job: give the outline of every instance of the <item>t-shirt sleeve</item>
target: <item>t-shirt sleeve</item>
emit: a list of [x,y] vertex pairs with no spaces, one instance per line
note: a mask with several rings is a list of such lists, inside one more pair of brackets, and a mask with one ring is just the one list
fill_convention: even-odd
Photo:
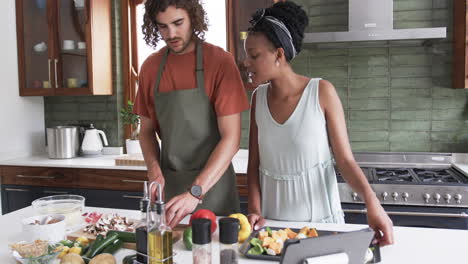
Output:
[[138,114],[136,115],[144,116],[148,118],[150,118],[150,114],[148,110],[148,104],[146,103],[148,90],[146,90],[144,74],[140,74],[138,84],[138,88],[137,93],[134,104],[133,113]]
[[249,104],[245,89],[238,69],[235,63],[233,56],[229,53],[228,53],[223,56],[219,66],[219,70],[217,71],[215,83],[214,104],[215,111],[217,116],[224,116],[239,113],[249,109]]

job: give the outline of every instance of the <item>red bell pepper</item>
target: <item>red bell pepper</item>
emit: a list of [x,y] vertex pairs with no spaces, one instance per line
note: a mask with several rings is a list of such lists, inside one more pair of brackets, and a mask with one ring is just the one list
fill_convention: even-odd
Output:
[[215,232],[215,231],[217,227],[216,215],[211,211],[207,209],[200,209],[191,215],[189,222],[189,225],[191,225],[192,221],[195,219],[202,218],[209,219],[211,222],[211,233]]

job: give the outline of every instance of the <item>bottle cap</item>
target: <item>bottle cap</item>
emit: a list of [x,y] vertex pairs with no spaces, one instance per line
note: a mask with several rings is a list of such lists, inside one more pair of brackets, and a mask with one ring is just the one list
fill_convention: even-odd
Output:
[[192,240],[194,244],[203,245],[211,242],[211,221],[208,219],[202,218],[198,218],[200,219],[194,219],[191,224],[192,228]]
[[238,242],[239,223],[238,219],[234,218],[226,217],[228,218],[223,218],[219,220],[220,236],[220,242],[224,244],[233,244]]

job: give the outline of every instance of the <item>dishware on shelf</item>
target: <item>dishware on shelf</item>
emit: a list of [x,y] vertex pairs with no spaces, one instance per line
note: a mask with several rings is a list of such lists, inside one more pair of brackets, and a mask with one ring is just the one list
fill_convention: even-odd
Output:
[[32,87],[35,88],[42,88],[42,82],[39,80],[34,80],[32,83]]
[[74,78],[68,78],[67,81],[67,87],[70,88],[77,88],[78,86],[78,79]]
[[86,49],[86,42],[78,42],[77,45],[78,49],[82,50]]
[[50,83],[49,81],[43,81],[43,86],[42,84],[43,88],[51,88]]
[[63,40],[63,50],[74,50],[75,48],[75,41],[73,40]]
[[22,221],[22,225],[23,235],[28,241],[32,241],[40,239],[45,240],[52,242],[58,242],[64,239],[66,235],[66,231],[65,216],[60,214],[53,214],[51,215],[41,215],[25,218]]
[[45,42],[41,42],[39,43],[38,43],[33,46],[33,50],[36,52],[40,53],[41,52],[45,52],[47,49],[47,44]]
[[83,224],[83,220],[82,213],[84,209],[85,201],[85,197],[78,195],[65,194],[67,195],[56,195],[44,197],[37,199],[32,202],[32,206],[36,213],[40,215],[61,214],[65,216],[65,224],[68,229],[72,229],[72,228]]

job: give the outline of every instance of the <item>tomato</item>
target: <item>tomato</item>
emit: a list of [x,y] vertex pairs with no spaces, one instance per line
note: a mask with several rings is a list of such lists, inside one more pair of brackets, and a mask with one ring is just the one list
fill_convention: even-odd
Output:
[[190,218],[189,225],[191,225],[192,221],[195,219],[202,218],[209,219],[211,222],[211,233],[214,233],[217,227],[216,215],[211,211],[207,209],[199,209],[201,210],[197,210],[195,213],[194,212]]

